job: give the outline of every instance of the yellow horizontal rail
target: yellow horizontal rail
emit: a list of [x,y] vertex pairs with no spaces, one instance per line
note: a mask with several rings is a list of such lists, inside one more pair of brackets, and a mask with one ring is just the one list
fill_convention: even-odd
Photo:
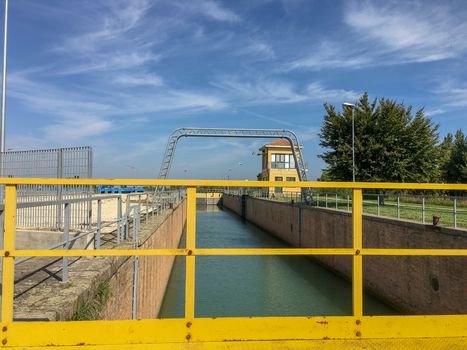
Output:
[[38,185],[89,185],[150,186],[168,186],[191,187],[275,187],[298,188],[330,188],[353,189],[402,189],[437,190],[467,190],[467,184],[415,183],[397,183],[365,182],[327,182],[311,181],[307,182],[265,181],[231,180],[181,180],[169,179],[165,180],[159,179],[71,179],[45,178],[0,178],[0,184],[11,185],[21,185],[25,184]]
[[[237,345],[242,343],[248,348],[248,342],[259,342],[265,346],[280,341],[283,348],[288,348],[298,341],[303,341],[299,345],[338,340],[354,342],[353,348],[365,348],[365,341],[385,340],[449,338],[457,340],[452,344],[467,347],[467,315],[419,316],[365,316],[363,312],[363,256],[467,256],[467,249],[429,249],[367,248],[363,246],[362,213],[362,189],[375,189],[467,190],[467,184],[352,183],[346,182],[296,182],[209,180],[79,179],[0,178],[0,184],[6,184],[4,239],[4,248],[0,252],[3,262],[2,280],[1,319],[2,338],[0,347],[16,349],[51,347],[67,348],[84,347],[105,349],[126,348],[190,348],[191,343],[197,343],[199,349],[209,345],[213,349],[217,349],[219,344]],[[186,261],[185,288],[185,316],[180,319],[70,322],[18,322],[13,320],[14,274],[14,258],[32,257],[162,256],[183,256]],[[17,185],[23,184],[60,185],[108,185],[173,186],[187,187],[186,249],[113,249],[91,250],[15,250],[16,195]],[[331,255],[352,256],[352,315],[333,317],[275,317],[223,318],[210,319],[196,317],[195,301],[196,281],[196,260],[198,256],[245,256],[250,255]],[[196,248],[196,187],[270,187],[337,188],[352,189],[353,194],[352,219],[352,247],[340,248]]]
[[26,250],[0,251],[0,255],[15,257],[77,257],[84,256],[89,257],[112,256],[191,256],[241,256],[306,255],[344,255],[411,256],[467,256],[467,249],[403,249],[363,248],[359,250],[355,250],[352,248],[195,248],[193,249],[111,249],[89,250]]
[[[74,345],[84,345],[135,344],[177,343],[187,342],[187,335],[190,334],[189,343],[218,341],[216,342],[253,340],[260,341],[265,339],[274,340],[282,340],[303,339],[307,340],[338,339],[356,339],[409,338],[462,337],[467,331],[467,317],[458,315],[434,316],[387,316],[381,317],[365,316],[358,318],[358,325],[355,318],[350,316],[332,316],[328,317],[318,316],[302,317],[214,318],[197,318],[191,321],[188,328],[186,319],[172,319],[104,321],[54,322],[16,322],[14,329],[8,331],[12,339],[7,343],[11,346],[50,346],[51,350],[55,344]],[[173,344],[176,349],[182,348]],[[54,341],[50,343],[52,334]]]
[[117,257],[120,256],[175,256],[188,255],[187,249],[111,249],[85,250],[77,249],[75,250],[16,250],[8,252],[3,251],[3,255],[17,257],[88,257],[111,256]]
[[391,256],[467,256],[467,249],[395,249],[373,248],[363,248],[361,254],[364,255]]
[[193,250],[193,255],[204,255],[208,256],[213,255],[221,256],[230,255],[235,256],[278,255],[353,255],[354,253],[353,249],[349,248],[339,248],[335,249],[331,248],[210,248],[208,249],[198,248]]

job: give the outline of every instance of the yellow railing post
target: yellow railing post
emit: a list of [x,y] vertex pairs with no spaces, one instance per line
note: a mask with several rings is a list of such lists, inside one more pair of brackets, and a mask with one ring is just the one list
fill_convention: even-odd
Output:
[[196,187],[187,187],[187,202],[186,247],[188,251],[188,256],[186,256],[186,272],[185,295],[185,319],[193,319],[195,311],[195,256],[191,256],[192,252],[196,246]]
[[352,292],[353,315],[360,318],[363,314],[363,280],[362,255],[361,256],[362,245],[362,189],[353,189],[352,216],[352,225],[353,247],[354,252],[353,259],[352,288],[353,294]]
[[15,249],[15,237],[16,215],[16,185],[5,185],[5,192],[4,222],[3,243],[4,255],[3,260],[2,283],[2,305],[1,316],[3,327],[7,324],[13,321],[14,282],[14,257],[12,256]]

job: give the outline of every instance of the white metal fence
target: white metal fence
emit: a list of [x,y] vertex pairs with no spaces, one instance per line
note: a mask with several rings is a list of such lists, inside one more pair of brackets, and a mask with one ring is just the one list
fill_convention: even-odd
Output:
[[[3,177],[27,177],[50,178],[92,178],[92,147],[75,147],[73,148],[65,148],[38,150],[14,151],[5,152],[1,154],[1,172]],[[55,186],[19,185],[17,194],[19,203],[31,203],[59,201],[66,199],[89,199],[91,195],[91,190],[89,186]],[[17,227],[24,229],[63,229],[64,208],[62,204],[34,206],[25,207],[17,212]],[[91,225],[89,219],[91,212],[91,201],[81,201],[73,206],[71,216],[70,227],[78,229]],[[0,197],[3,204],[3,187],[0,193]]]
[[[384,217],[389,217],[420,222],[426,224],[439,224],[456,228],[467,228],[467,197],[457,196],[408,195],[366,194],[364,194],[363,207],[364,213]],[[351,212],[352,208],[352,197],[350,194],[330,192],[316,192],[311,194],[313,199],[309,205],[325,208]],[[246,194],[259,198],[267,198],[271,200],[304,203],[301,193],[290,193],[278,195],[265,194],[259,191],[253,191],[249,190]]]

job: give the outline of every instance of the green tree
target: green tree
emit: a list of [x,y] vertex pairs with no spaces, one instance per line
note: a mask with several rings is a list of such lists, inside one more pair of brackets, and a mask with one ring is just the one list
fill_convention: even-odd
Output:
[[452,149],[450,153],[448,161],[445,164],[443,168],[444,172],[444,181],[450,183],[467,183],[467,138],[462,131],[463,130],[458,130],[455,135],[452,144]]
[[[439,165],[437,165],[438,149],[438,125],[433,124],[429,118],[425,117],[423,109],[418,110],[413,116],[411,105],[407,107],[393,100],[383,98],[370,101],[366,92],[358,101],[355,108],[355,149],[356,181],[428,182],[435,181],[439,173]],[[327,150],[320,156],[326,163],[328,167],[324,170],[329,178],[335,181],[352,181],[352,112],[348,107],[340,114],[333,105],[326,103],[324,107],[326,112],[320,134],[320,145]]]
[[454,146],[453,135],[450,133],[448,133],[438,147],[438,152],[439,156],[438,157],[439,173],[438,175],[440,182],[447,182],[448,174],[448,164],[451,158],[452,152]]

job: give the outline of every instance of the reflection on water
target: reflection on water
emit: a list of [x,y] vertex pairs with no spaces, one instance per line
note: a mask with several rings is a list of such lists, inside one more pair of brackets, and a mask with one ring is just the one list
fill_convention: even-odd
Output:
[[[299,256],[201,256],[196,258],[196,272],[195,309],[196,317],[249,316],[297,316],[320,315],[350,315],[352,311],[351,292],[351,284],[305,257]],[[201,248],[287,247],[287,244],[271,236],[252,224],[243,221],[236,215],[228,211],[224,211],[214,206],[198,208],[197,219],[197,247]],[[177,257],[163,304],[160,316],[164,318],[183,317],[184,305],[185,257]],[[393,314],[396,312],[370,296],[364,295],[365,314]]]

